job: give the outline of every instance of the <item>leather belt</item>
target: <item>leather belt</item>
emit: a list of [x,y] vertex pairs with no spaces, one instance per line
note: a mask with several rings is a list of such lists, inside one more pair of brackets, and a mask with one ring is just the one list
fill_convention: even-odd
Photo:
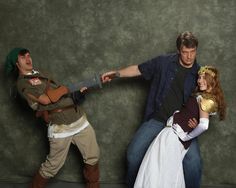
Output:
[[73,108],[74,108],[76,112],[76,108],[77,109],[75,105],[70,105],[72,106],[68,106],[61,108],[59,108],[48,111],[49,113],[50,114],[55,113],[59,113],[66,110]]

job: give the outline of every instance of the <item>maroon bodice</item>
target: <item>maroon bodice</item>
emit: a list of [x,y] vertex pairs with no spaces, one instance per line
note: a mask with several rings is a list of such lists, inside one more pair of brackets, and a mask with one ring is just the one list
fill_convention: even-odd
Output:
[[[192,128],[188,126],[188,123],[189,119],[195,118],[198,122],[199,124],[199,109],[197,101],[198,100],[194,97],[190,97],[188,101],[183,107],[180,111],[174,114],[173,123],[177,123],[185,132],[191,132],[193,130]],[[191,143],[191,139],[190,141],[183,142],[182,140],[180,140],[186,149],[187,148],[188,148]]]

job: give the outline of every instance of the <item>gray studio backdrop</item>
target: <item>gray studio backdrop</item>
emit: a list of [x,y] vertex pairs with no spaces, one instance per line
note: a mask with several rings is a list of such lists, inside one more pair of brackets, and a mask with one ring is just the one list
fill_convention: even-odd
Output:
[[[7,0],[0,0],[0,53],[1,71],[0,78],[1,82],[0,97],[0,181],[27,182],[39,167],[48,152],[47,133],[46,127],[41,120],[36,120],[32,111],[28,107],[21,108],[20,103],[10,98],[8,84],[3,75],[2,65],[8,52],[14,47],[24,47],[30,49],[35,67],[51,73],[54,78],[66,84],[83,80],[89,78],[95,74],[133,64],[141,63],[158,55],[176,51],[175,40],[177,35],[184,30],[190,30],[198,36],[200,43],[198,54],[198,62],[202,65],[214,65],[220,69],[222,84],[228,105],[226,122],[218,122],[216,118],[212,119],[209,130],[199,138],[204,167],[202,185],[236,184],[236,133],[235,129],[236,117],[235,108],[236,48],[235,26],[236,14],[236,0],[120,0]],[[126,148],[134,133],[142,122],[148,88],[147,83],[140,78],[133,78],[120,80],[104,85],[102,89],[95,89],[90,91],[83,106],[91,123],[95,129],[101,150],[101,182],[124,183],[126,165],[125,162]],[[81,168],[82,160],[76,148],[72,146],[64,166],[56,177],[61,180],[82,182]]]

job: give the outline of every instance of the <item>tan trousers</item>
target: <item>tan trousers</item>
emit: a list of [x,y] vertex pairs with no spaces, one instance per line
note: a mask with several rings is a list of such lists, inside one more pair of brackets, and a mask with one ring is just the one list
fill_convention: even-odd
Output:
[[50,148],[50,152],[47,157],[45,162],[41,164],[41,167],[39,171],[42,177],[46,178],[50,178],[54,177],[63,165],[66,159],[70,146],[71,143],[77,146],[82,155],[84,162],[85,163],[91,165],[98,163],[99,157],[99,148],[97,143],[96,138],[95,132],[91,125],[90,125],[77,134],[69,137],[63,138],[49,138]]

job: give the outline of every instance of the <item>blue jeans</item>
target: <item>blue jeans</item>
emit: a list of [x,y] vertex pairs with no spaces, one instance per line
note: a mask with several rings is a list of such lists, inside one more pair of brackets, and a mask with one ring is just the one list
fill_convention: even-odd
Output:
[[[128,147],[127,154],[127,174],[126,181],[129,188],[133,188],[134,183],[140,166],[143,158],[149,146],[153,140],[160,132],[164,127],[164,124],[154,119],[151,119],[150,121],[144,122],[135,134],[131,142]],[[189,150],[186,155],[183,161],[185,181],[186,185],[186,188],[200,188],[201,176],[201,162],[200,151],[196,139],[194,139],[191,144]]]

